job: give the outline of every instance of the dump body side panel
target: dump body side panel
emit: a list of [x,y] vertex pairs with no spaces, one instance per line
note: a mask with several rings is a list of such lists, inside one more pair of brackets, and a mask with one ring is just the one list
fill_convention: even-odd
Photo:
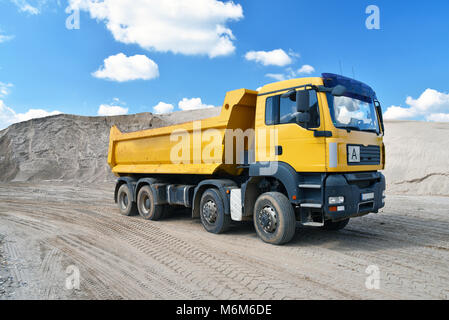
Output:
[[111,127],[109,147],[108,162],[115,175],[144,174],[210,174],[222,170],[229,174],[238,175],[240,171],[235,163],[225,164],[225,138],[227,133],[226,129],[234,129],[239,128],[243,130],[254,127],[254,118],[257,95],[256,91],[241,89],[227,93],[221,112],[219,116],[198,121],[160,128],[128,133],[121,133],[117,127]]

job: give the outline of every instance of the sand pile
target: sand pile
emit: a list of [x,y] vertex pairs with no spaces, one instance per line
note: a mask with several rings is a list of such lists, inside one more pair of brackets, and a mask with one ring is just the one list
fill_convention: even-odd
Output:
[[60,115],[37,119],[15,124],[0,132],[0,181],[29,181],[52,180],[77,181],[94,181],[101,182],[115,179],[106,163],[108,148],[110,127],[115,124],[124,132],[160,127],[218,115],[221,108],[178,112],[166,115],[154,115],[150,113],[144,113],[132,115],[105,117],[87,117],[71,115]]
[[[77,181],[108,181],[114,179],[106,162],[110,127],[115,123],[123,132],[165,126],[218,115],[221,108],[178,112],[165,115],[154,115],[150,113],[123,116],[105,117],[86,117],[70,115],[59,115],[15,124],[0,132],[0,181],[29,181],[52,180]],[[391,121],[386,123],[386,132],[385,141],[387,153],[386,175],[388,192],[393,193],[403,193],[421,195],[440,195],[449,196],[449,124],[420,122]]]
[[408,121],[389,121],[385,123],[386,129],[385,141],[386,149],[386,169],[384,173],[386,177],[388,190],[392,193],[403,193],[425,195],[440,195],[449,196],[449,123],[439,123]]

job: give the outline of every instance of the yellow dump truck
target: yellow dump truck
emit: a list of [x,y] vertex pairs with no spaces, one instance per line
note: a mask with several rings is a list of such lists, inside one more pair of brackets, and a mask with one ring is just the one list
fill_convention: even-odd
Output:
[[328,230],[339,230],[346,226],[350,218],[378,212],[385,204],[385,177],[379,172],[385,166],[384,130],[381,107],[373,90],[363,83],[343,76],[327,73],[319,77],[295,79],[269,84],[257,91],[242,89],[227,93],[219,116],[172,126],[122,134],[117,127],[111,127],[108,160],[113,173],[118,177],[114,197],[121,213],[125,215],[140,214],[144,219],[160,220],[175,207],[191,208],[192,218],[200,218],[205,230],[214,233],[224,233],[234,221],[253,221],[258,236],[267,243],[282,244],[290,241],[294,236],[297,222],[307,226],[316,226]]

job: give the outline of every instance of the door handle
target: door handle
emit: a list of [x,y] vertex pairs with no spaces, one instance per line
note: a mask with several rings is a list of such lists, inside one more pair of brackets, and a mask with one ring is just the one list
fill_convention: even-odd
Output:
[[282,146],[275,146],[275,155],[282,155],[283,151]]
[[332,131],[322,131],[314,130],[314,137],[332,137]]

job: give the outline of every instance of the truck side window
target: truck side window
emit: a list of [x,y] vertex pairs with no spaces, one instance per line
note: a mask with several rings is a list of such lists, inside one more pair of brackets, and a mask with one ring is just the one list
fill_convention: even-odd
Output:
[[297,115],[296,106],[296,101],[291,99],[292,98],[283,98],[279,96],[277,97],[280,97],[280,106],[279,110],[280,118],[279,124],[296,123],[296,113]]
[[265,123],[268,125],[295,123],[305,128],[316,128],[320,126],[320,121],[318,101],[316,91],[312,90],[308,90],[309,95],[309,99],[308,108],[310,116],[310,121],[308,124],[302,123],[297,122],[297,118],[296,115],[298,114],[297,110],[296,101],[289,98],[282,98],[281,95],[274,96],[267,98],[266,103]]
[[310,121],[308,125],[308,128],[318,128],[320,125],[320,118],[318,101],[317,94],[315,90],[309,90],[309,107]]
[[275,103],[279,100],[277,95],[273,97],[268,97],[266,101],[265,120],[266,125],[273,125],[277,124],[277,120],[278,112],[276,106],[279,103]]

